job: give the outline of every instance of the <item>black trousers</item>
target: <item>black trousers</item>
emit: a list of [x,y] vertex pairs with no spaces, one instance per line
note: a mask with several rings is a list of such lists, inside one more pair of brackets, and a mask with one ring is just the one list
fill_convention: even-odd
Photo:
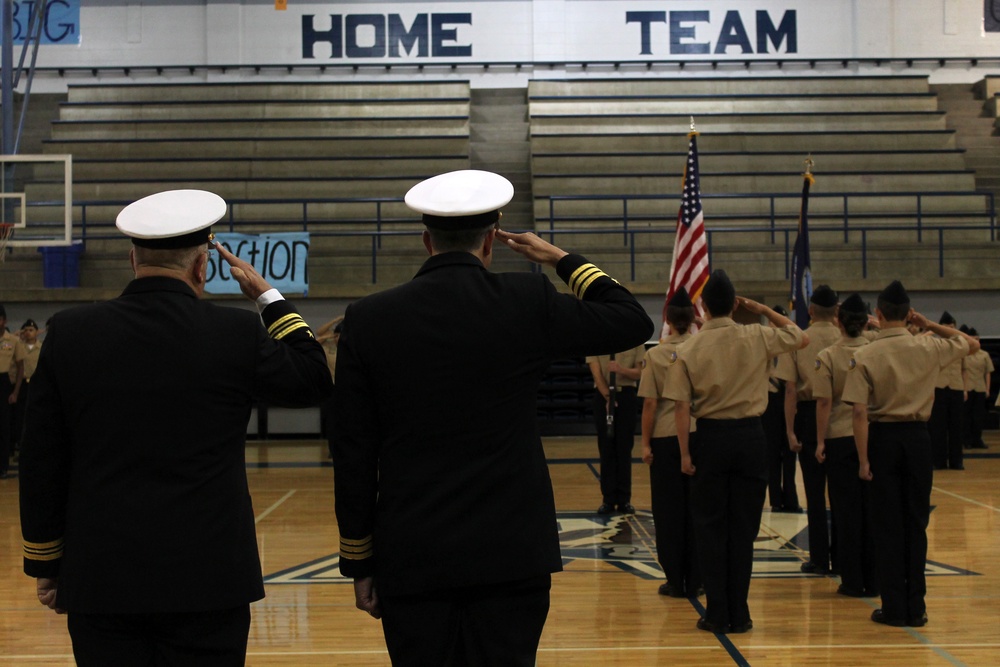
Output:
[[381,596],[383,630],[390,658],[394,667],[468,667],[477,666],[516,667],[534,667],[537,648],[549,607],[550,574],[524,580],[472,587],[465,587],[410,596]]
[[234,667],[244,665],[250,621],[250,605],[243,605],[234,609],[205,612],[133,614],[84,614],[71,612],[68,616],[68,627],[72,642],[75,659],[79,667],[106,667],[110,665],[121,667],[169,666],[184,667]]
[[613,435],[609,438],[606,419],[606,403],[599,392],[595,392],[594,414],[600,461],[600,485],[602,496],[602,502],[611,505],[619,505],[631,502],[632,487],[631,462],[638,411],[638,401],[635,387],[625,387],[616,391],[616,402],[617,406],[614,410],[614,422]]
[[831,541],[826,502],[826,471],[816,458],[817,434],[815,401],[800,401],[797,405],[794,430],[802,446],[799,456],[799,461],[802,471],[807,505],[809,556],[810,562],[822,569],[830,569]]
[[887,619],[905,622],[919,617],[926,612],[925,600],[926,588],[925,573],[927,546],[926,530],[930,512],[930,499],[933,477],[931,444],[926,424],[922,422],[884,423],[869,424],[869,459],[872,476],[871,485],[872,513],[878,581],[884,614]]
[[12,422],[12,445],[16,446],[21,444],[23,439],[25,424],[26,411],[30,393],[30,383],[26,380],[22,382],[17,403],[13,406],[11,424]]
[[869,482],[862,481],[858,476],[859,460],[854,437],[846,437],[826,440],[825,461],[836,541],[838,546],[838,562],[843,586],[857,593],[877,594],[878,590],[875,571],[873,535],[870,516],[871,506]]
[[692,486],[692,495],[696,544],[706,596],[706,619],[720,627],[745,624],[751,620],[747,601],[752,570],[754,543],[759,531],[767,480],[765,461],[766,442],[760,419],[755,417],[735,420],[698,419],[698,448],[692,461],[696,469]]
[[988,396],[983,392],[970,391],[966,403],[966,423],[964,445],[974,448],[987,448],[982,438],[986,417]]
[[786,423],[784,411],[784,392],[780,391],[768,393],[768,405],[762,417],[762,421],[767,441],[768,494],[771,510],[796,510],[800,508],[795,479],[797,454],[789,448],[786,432]]
[[946,468],[959,469],[963,468],[963,438],[964,402],[963,391],[944,388],[936,388],[930,421],[927,423],[933,448],[933,466],[940,469]]
[[5,368],[0,373],[0,474],[6,473],[9,468],[9,462],[11,454],[11,444],[13,408],[8,402],[8,398],[13,391],[14,385],[10,381]]
[[[657,556],[668,583],[688,596],[693,596],[701,585],[700,570],[696,556],[691,491],[692,478],[680,471],[680,450],[677,436],[661,438],[652,438],[650,442],[653,455],[653,462],[650,467],[650,484]],[[689,448],[693,454],[697,449],[697,434],[693,432],[690,436]]]

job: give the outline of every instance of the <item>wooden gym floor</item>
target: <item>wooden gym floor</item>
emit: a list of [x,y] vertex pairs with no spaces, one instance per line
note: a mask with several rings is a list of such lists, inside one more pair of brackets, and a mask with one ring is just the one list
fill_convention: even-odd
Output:
[[[655,561],[647,471],[641,463],[633,465],[635,517],[599,517],[593,513],[599,501],[595,439],[586,437],[550,438],[545,441],[560,522],[565,571],[554,576],[551,608],[538,653],[538,665],[608,666],[665,665],[998,665],[1000,656],[1000,433],[988,432],[989,450],[967,450],[966,470],[936,472],[929,530],[928,625],[920,629],[884,627],[868,620],[878,601],[837,596],[837,578],[803,575],[805,515],[763,513],[750,601],[755,627],[750,633],[722,638],[694,629],[701,603],[658,596],[662,575]],[[389,665],[379,623],[354,608],[352,587],[337,575],[338,532],[333,509],[333,475],[321,441],[270,442],[248,445],[248,471],[255,507],[267,598],[254,606],[247,665]],[[0,665],[73,665],[65,619],[36,604],[33,581],[22,574],[16,479],[0,480]]]

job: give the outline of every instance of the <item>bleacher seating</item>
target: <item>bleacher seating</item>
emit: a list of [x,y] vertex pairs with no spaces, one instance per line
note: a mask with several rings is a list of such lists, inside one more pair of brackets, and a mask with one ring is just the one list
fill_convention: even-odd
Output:
[[[470,88],[467,81],[404,83],[265,83],[72,86],[44,149],[46,153],[74,155],[74,203],[109,201],[108,206],[88,205],[88,223],[93,234],[95,225],[110,225],[123,203],[163,189],[198,188],[213,190],[237,206],[242,232],[270,232],[301,228],[303,199],[400,198],[413,183],[439,172],[469,167]],[[309,230],[314,236],[310,254],[313,271],[323,271],[323,256],[335,250],[324,232],[374,231],[375,204],[360,202],[309,203]],[[348,276],[358,281],[359,268],[369,265],[370,237],[337,237],[338,274],[328,277],[335,284]],[[382,229],[415,228],[419,219],[400,202],[381,204]],[[109,251],[119,256],[120,238],[87,244],[88,262]],[[58,184],[42,181],[31,184],[32,198],[59,198]],[[392,253],[392,237],[383,240]]]
[[[603,228],[622,223],[626,196],[630,230],[674,228],[692,116],[700,135],[698,141],[701,183],[708,227],[757,228],[767,225],[772,214],[783,228],[794,227],[798,216],[804,159],[811,153],[816,181],[811,190],[810,217],[812,227],[843,225],[846,216],[854,231],[866,226],[874,231],[867,242],[913,246],[911,260],[932,249],[918,246],[916,234],[890,231],[894,225],[913,225],[919,210],[923,224],[960,226],[988,220],[986,197],[976,192],[974,171],[968,169],[925,76],[816,77],[535,80],[528,86],[536,228]],[[762,263],[769,266],[774,280],[783,279],[784,236],[729,233],[713,236],[713,254],[725,264],[744,262],[759,280]],[[637,278],[638,282],[665,280],[672,235],[636,235],[635,248],[647,270]],[[813,240],[814,255],[828,249],[837,266],[859,251],[856,244],[845,247],[842,235],[816,233]],[[983,243],[983,232],[950,231],[948,245]],[[598,253],[607,243],[607,236],[594,234],[583,247]],[[551,201],[550,197],[605,195],[618,198]],[[623,261],[620,249],[617,257],[606,255],[608,262]],[[936,193],[957,193],[949,196],[916,196]],[[848,207],[842,194],[852,194]],[[785,195],[772,200],[765,194]]]

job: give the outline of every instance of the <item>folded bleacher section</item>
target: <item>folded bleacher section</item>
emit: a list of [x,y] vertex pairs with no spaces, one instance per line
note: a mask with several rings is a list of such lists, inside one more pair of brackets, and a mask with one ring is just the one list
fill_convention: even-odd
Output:
[[[469,167],[470,88],[467,81],[404,83],[256,83],[72,86],[44,150],[48,153],[68,153],[74,156],[74,204],[87,203],[87,261],[93,268],[104,259],[121,262],[123,240],[112,228],[114,217],[125,203],[160,190],[182,188],[210,189],[228,200],[239,233],[301,231],[306,216],[311,237],[310,278],[317,296],[335,295],[337,285],[363,283],[369,278],[376,216],[383,231],[419,229],[419,219],[400,202],[374,202],[383,198],[401,199],[411,185],[435,173]],[[387,237],[377,244],[380,253],[416,257],[400,270],[408,277],[420,258],[418,254],[399,249],[414,246],[413,239]],[[109,269],[89,272],[120,284],[121,277]],[[45,196],[45,189],[58,187],[35,182],[35,196]],[[217,228],[226,231],[225,220]]]

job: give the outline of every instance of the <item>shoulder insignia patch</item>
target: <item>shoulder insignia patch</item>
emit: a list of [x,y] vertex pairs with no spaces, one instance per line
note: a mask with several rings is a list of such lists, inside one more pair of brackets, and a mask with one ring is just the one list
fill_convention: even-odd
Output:
[[670,355],[670,362],[672,363],[677,361],[678,356],[676,352],[677,351],[672,351]]

